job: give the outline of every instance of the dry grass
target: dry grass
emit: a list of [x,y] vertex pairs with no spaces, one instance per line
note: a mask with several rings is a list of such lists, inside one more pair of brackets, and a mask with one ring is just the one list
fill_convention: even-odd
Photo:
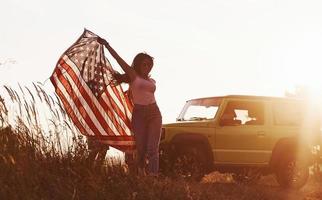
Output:
[[67,116],[58,98],[49,95],[39,85],[35,84],[33,90],[20,86],[18,92],[9,87],[4,87],[5,93],[0,95],[0,199],[126,199],[166,199],[197,199],[293,199],[322,199],[322,193],[320,189],[321,182],[313,180],[300,191],[287,191],[279,188],[275,182],[269,177],[263,178],[258,185],[249,185],[235,184],[230,175],[214,173],[207,176],[200,182],[180,180],[173,180],[162,176],[157,178],[147,177],[140,177],[128,173],[127,168],[118,160],[109,160],[103,166],[95,167],[89,162],[87,146],[83,137],[79,136],[75,128]]

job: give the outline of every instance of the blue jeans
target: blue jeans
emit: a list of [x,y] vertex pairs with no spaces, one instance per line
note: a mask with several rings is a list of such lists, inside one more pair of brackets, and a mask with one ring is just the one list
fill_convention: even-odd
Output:
[[136,141],[138,163],[138,167],[144,169],[145,165],[145,158],[147,157],[148,161],[147,172],[150,174],[158,174],[159,168],[159,146],[161,134],[162,116],[156,103],[148,105],[141,105],[135,104],[134,107],[132,117],[132,127]]

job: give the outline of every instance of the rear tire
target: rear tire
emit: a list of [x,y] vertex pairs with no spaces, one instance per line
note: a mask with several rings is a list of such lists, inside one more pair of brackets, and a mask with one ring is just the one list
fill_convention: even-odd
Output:
[[276,179],[277,181],[282,187],[292,189],[299,189],[305,185],[308,179],[309,175],[309,167],[307,163],[295,158],[296,157],[289,157],[283,161],[280,165],[276,172]]

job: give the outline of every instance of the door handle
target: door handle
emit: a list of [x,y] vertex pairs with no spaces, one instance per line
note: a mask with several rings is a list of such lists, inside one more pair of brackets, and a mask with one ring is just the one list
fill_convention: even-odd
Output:
[[263,131],[258,131],[257,134],[258,137],[264,137],[265,136],[265,132]]

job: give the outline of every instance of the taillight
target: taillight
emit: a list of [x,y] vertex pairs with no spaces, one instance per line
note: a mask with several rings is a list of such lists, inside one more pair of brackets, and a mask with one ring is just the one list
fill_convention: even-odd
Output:
[[162,128],[161,133],[161,140],[165,139],[165,128]]

